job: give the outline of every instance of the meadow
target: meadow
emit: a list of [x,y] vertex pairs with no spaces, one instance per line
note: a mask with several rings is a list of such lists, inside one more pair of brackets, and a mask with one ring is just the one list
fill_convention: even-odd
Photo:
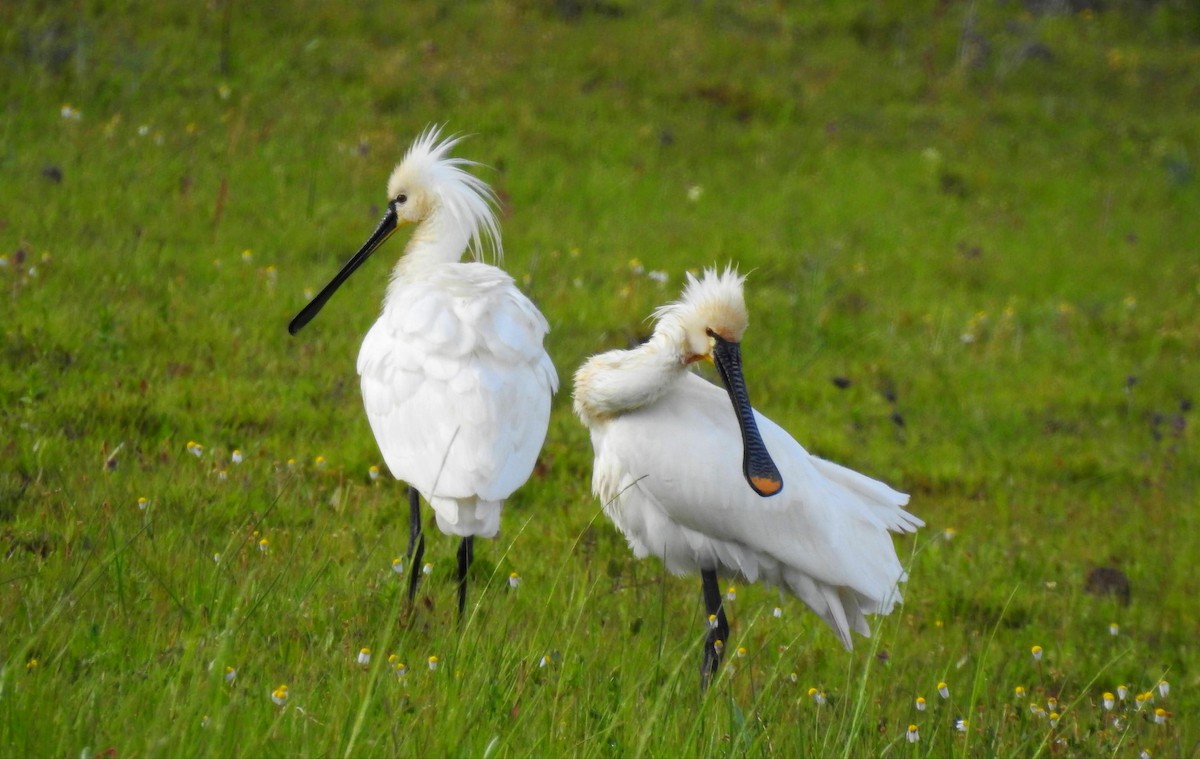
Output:
[[[1200,11],[1191,2],[637,2],[596,0],[283,4],[18,0],[0,5],[0,429],[0,756],[36,757],[295,756],[741,756],[1184,757],[1200,753],[1200,511],[1196,397],[1200,381]],[[686,272],[731,261],[747,273],[746,373],[753,402],[811,450],[904,489],[928,527],[896,545],[910,573],[904,604],[847,653],[813,614],[771,588],[733,585],[727,665],[706,695],[697,686],[704,621],[698,581],[634,559],[590,493],[591,443],[570,409],[570,376],[586,356],[645,337],[653,308],[678,296]],[[353,365],[403,241],[393,239],[296,338],[286,323],[370,233],[382,212],[386,177],[413,137],[430,122],[470,135],[458,149],[502,197],[506,267],[551,321],[547,345],[562,379],[538,470],[507,504],[501,536],[477,543],[468,620],[455,623],[454,541],[428,532],[429,573],[411,610],[394,566],[408,540],[405,486],[388,478],[362,409]]]

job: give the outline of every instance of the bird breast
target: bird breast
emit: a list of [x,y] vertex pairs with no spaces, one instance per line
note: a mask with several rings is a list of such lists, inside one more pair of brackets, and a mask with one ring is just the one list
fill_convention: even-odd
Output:
[[484,264],[449,264],[415,279],[396,278],[390,286],[382,314],[370,330],[359,353],[358,366],[367,416],[392,474],[413,484],[426,496],[503,500],[529,476],[545,436],[552,393],[557,389],[557,374],[542,345],[549,324],[504,272]]

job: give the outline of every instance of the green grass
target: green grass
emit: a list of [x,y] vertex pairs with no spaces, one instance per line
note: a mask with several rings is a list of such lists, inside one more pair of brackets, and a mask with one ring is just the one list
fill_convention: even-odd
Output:
[[[1200,661],[1194,600],[1200,593],[1200,469],[1193,404],[1200,381],[1200,134],[1200,16],[1188,2],[1111,2],[1104,11],[1038,16],[1017,3],[933,4],[627,3],[331,3],[13,3],[0,7],[0,335],[0,754],[11,756],[1086,756],[1193,756],[1200,745]],[[585,357],[646,333],[648,313],[677,294],[686,270],[731,260],[748,272],[747,374],[754,402],[812,450],[907,489],[928,528],[896,545],[911,567],[905,603],[850,654],[798,602],[761,587],[738,587],[727,668],[705,698],[697,693],[702,616],[697,578],[670,578],[656,561],[636,562],[590,495],[590,442],[570,411],[570,375]],[[366,476],[380,461],[359,401],[353,360],[386,283],[386,264],[372,261],[299,338],[288,337],[286,322],[374,227],[391,165],[428,122],[473,134],[460,150],[504,196],[505,264],[552,322],[548,346],[563,377],[540,470],[508,503],[502,536],[478,546],[469,622],[455,626],[452,540],[432,533],[426,557],[435,565],[412,612],[390,563],[407,542],[404,486]],[[1094,566],[1117,566],[1132,582],[1131,604],[1085,592]],[[1132,700],[1166,678],[1172,690],[1138,712]],[[1131,695],[1110,714],[1100,701],[1123,682]],[[1059,699],[1057,726],[1029,709]],[[409,666],[402,679],[386,663],[393,652]],[[287,683],[285,707],[269,695]]]

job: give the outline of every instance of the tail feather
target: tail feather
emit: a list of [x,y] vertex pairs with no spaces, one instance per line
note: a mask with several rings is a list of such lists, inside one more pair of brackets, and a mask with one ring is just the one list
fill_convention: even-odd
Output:
[[501,511],[503,504],[502,500],[489,501],[473,497],[463,498],[450,498],[435,496],[427,499],[434,510],[439,528],[443,533],[450,535],[492,538],[499,532]]

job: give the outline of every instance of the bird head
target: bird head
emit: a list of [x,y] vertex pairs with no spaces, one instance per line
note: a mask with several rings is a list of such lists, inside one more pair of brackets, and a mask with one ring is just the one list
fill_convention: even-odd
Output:
[[440,235],[460,238],[454,243],[470,250],[478,257],[483,257],[486,237],[498,257],[501,253],[500,234],[494,211],[496,195],[486,182],[463,169],[478,164],[467,159],[452,157],[448,154],[461,140],[460,135],[440,139],[440,128],[431,125],[416,139],[401,161],[394,169],[387,183],[388,211],[395,214],[397,227],[438,219]]
[[744,278],[731,267],[722,272],[714,269],[705,269],[700,278],[688,272],[686,285],[680,300],[660,308],[655,315],[657,323],[655,334],[665,336],[679,352],[682,361],[690,363],[700,360],[714,360],[713,351],[719,340],[735,344],[740,343],[749,321],[743,293]]
[[495,213],[496,196],[487,183],[464,170],[464,166],[476,165],[473,161],[449,156],[449,152],[462,138],[453,136],[440,140],[440,128],[431,125],[414,142],[389,178],[387,208],[375,231],[326,286],[293,318],[288,331],[294,335],[316,315],[332,295],[367,258],[401,227],[410,224],[419,225],[410,249],[419,241],[422,249],[432,253],[436,260],[458,260],[468,248],[478,258],[482,258],[486,239],[497,259],[502,257],[501,237]]
[[686,287],[680,300],[663,307],[656,312],[655,339],[667,341],[677,351],[681,361],[691,363],[700,360],[711,360],[716,366],[737,417],[743,440],[743,473],[750,487],[761,496],[768,497],[780,492],[783,485],[782,478],[758,430],[742,370],[741,341],[749,322],[743,291],[744,277],[729,267],[723,272],[707,268],[698,279],[689,273]]

